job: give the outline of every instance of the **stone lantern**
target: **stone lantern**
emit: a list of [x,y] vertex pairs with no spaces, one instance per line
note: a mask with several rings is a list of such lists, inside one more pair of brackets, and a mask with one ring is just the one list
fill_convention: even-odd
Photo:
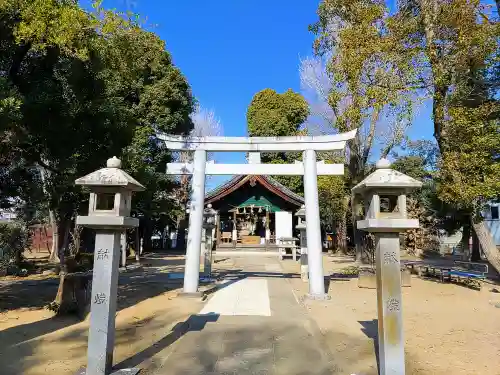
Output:
[[137,191],[143,191],[145,187],[121,169],[121,161],[115,157],[107,160],[107,167],[89,174],[76,180],[74,184],[85,186],[90,189],[88,216],[78,216],[76,224],[96,229],[110,228],[117,229],[126,229],[138,226],[138,219],[130,217],[132,192]]
[[376,165],[376,170],[352,189],[352,193],[363,198],[365,205],[365,216],[363,220],[357,221],[357,228],[374,234],[376,247],[376,268],[378,315],[378,330],[380,369],[380,374],[404,375],[405,370],[401,286],[400,243],[399,236],[401,232],[419,227],[418,219],[407,219],[406,195],[413,190],[422,186],[422,183],[402,173],[391,169],[391,163],[386,159],[380,159]]
[[[115,157],[108,159],[106,167],[80,178],[74,182],[78,185],[86,186],[90,191],[88,216],[77,216],[76,224],[95,229],[96,233],[92,284],[91,309],[88,345],[88,361],[86,370],[82,370],[77,374],[96,375],[107,375],[111,373],[113,359],[118,273],[120,253],[120,237],[123,231],[129,228],[137,227],[139,223],[138,219],[130,217],[132,192],[145,190],[142,185],[121,169],[121,161]],[[127,374],[136,374],[140,369],[128,369]]]
[[208,204],[203,213],[203,229],[205,234],[204,237],[204,245],[202,249],[201,248],[202,253],[204,268],[204,276],[210,278],[211,276],[212,254],[212,250],[214,238],[214,230],[216,227],[216,220],[217,212],[213,209],[211,204]]
[[307,242],[306,223],[305,221],[306,215],[305,205],[302,205],[300,209],[294,214],[298,219],[298,223],[296,227],[300,232],[300,263],[301,277],[302,281],[306,282],[309,278],[308,271],[307,246]]

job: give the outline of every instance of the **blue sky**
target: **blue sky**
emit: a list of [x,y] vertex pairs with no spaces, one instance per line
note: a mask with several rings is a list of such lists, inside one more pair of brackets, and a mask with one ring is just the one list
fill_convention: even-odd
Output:
[[[204,108],[213,109],[222,122],[225,136],[246,136],[246,110],[254,94],[265,88],[271,88],[281,93],[289,88],[300,92],[299,72],[299,57],[305,57],[312,54],[313,35],[308,31],[308,25],[316,21],[316,11],[319,1],[311,0],[257,0],[249,1],[227,0],[105,0],[103,4],[106,8],[128,9],[138,13],[150,23],[156,25],[154,30],[166,43],[175,63],[187,77],[194,94]],[[428,107],[423,109],[411,131],[412,138],[432,137],[432,132]],[[228,154],[217,155],[217,161],[235,163],[244,161],[244,154]],[[206,188],[212,188],[226,179],[226,177],[213,177]]]

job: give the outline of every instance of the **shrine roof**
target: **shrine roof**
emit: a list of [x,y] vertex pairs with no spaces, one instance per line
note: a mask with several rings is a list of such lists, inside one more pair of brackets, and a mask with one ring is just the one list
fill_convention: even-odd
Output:
[[295,193],[280,183],[269,176],[259,175],[255,176],[249,175],[243,175],[241,176],[236,176],[220,186],[206,194],[205,199],[206,204],[219,200],[230,194],[246,184],[248,182],[253,182],[258,183],[271,192],[279,196],[286,201],[298,206],[304,205],[304,198],[301,196]]

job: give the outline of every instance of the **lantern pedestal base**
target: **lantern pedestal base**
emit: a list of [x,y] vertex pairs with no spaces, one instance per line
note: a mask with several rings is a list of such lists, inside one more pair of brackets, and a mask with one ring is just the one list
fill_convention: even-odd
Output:
[[301,278],[303,282],[308,282],[309,280],[309,274],[308,265],[301,265]]

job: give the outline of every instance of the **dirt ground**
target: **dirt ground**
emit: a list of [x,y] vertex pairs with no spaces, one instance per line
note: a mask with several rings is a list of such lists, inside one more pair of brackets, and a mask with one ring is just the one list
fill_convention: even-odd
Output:
[[[411,287],[403,289],[403,309],[406,347],[407,375],[484,374],[500,375],[500,309],[494,305],[500,304],[500,294],[490,292],[493,287],[500,289],[498,285],[484,285],[480,292],[458,285],[446,284],[420,279],[414,276]],[[58,280],[49,277],[43,280],[0,281],[0,374],[5,375],[72,374],[86,362],[86,352],[88,321],[80,322],[71,318],[53,318],[53,314],[42,307],[54,297]],[[147,363],[158,352],[166,348],[179,337],[182,323],[201,310],[201,303],[195,300],[175,298],[181,283],[166,282],[168,272],[182,272],[183,257],[153,257],[145,260],[146,268],[121,274],[118,306],[115,363],[130,366]],[[305,306],[323,334],[324,343],[341,367],[352,369],[352,373],[360,375],[376,375],[377,369],[375,350],[377,326],[376,290],[358,288],[357,279],[331,280],[329,287],[331,302],[304,302]],[[299,263],[287,259],[281,263],[286,277],[298,299],[307,293],[307,283],[303,283],[298,275]],[[329,274],[352,264],[350,259],[324,256],[325,274]],[[215,267],[224,268],[224,261]]]
[[[500,309],[494,306],[500,303],[500,294],[491,292],[492,288],[500,289],[498,285],[484,284],[481,291],[473,290],[460,285],[425,280],[412,276],[411,287],[403,288],[403,301],[404,329],[407,375],[431,374],[436,375],[452,374],[457,375],[485,374],[500,375]],[[344,281],[331,281],[329,289],[332,300],[326,303],[306,302],[306,307],[324,335],[326,344],[342,366],[342,362],[356,374],[369,375],[377,374],[375,348],[377,329],[376,290],[358,288],[356,279],[348,279]],[[351,265],[350,259],[324,256],[325,273],[330,273]],[[290,278],[295,294],[299,296],[307,294],[307,285],[298,278]],[[282,265],[286,272],[293,271],[297,272],[299,265],[286,260]]]
[[[9,283],[0,284],[0,371],[1,375],[31,375],[52,374],[56,375],[73,374],[86,363],[86,356],[88,332],[88,319],[81,323],[75,318],[54,318],[52,313],[42,306],[51,301],[55,295],[58,280],[51,279],[41,280],[39,276],[34,280],[24,279],[13,285]],[[183,259],[179,257],[145,259],[148,266],[141,270],[126,273],[120,276],[118,311],[116,319],[115,362],[124,366],[133,366],[148,360],[157,352],[168,346],[182,334],[182,323],[186,321],[191,314],[196,314],[200,309],[201,301],[175,298],[180,286],[180,282],[166,281],[167,272],[180,272]]]

